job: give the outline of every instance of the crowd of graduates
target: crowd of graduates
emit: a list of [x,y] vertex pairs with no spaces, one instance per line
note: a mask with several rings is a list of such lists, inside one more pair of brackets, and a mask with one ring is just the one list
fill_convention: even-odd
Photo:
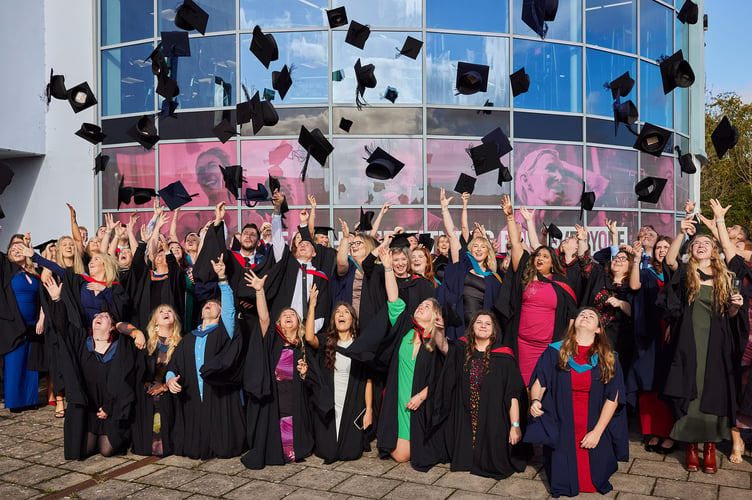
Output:
[[[552,496],[611,491],[609,478],[628,457],[628,412],[638,418],[647,451],[666,454],[685,442],[687,470],[717,471],[715,444],[732,439],[731,462],[740,462],[745,448],[741,430],[752,425],[752,393],[746,381],[752,358],[748,305],[752,243],[744,226],[725,226],[726,207],[711,199],[712,219],[695,213],[691,203],[676,235],[658,235],[651,226],[641,227],[633,245],[617,245],[617,223],[608,221],[614,245],[591,254],[586,226],[565,238],[548,228],[548,240],[561,239],[557,248],[540,243],[532,209],[518,208],[528,227],[525,240],[508,197],[502,199],[498,226],[508,231],[508,247],[500,250],[478,223],[472,231],[467,219],[468,194],[462,194],[461,230],[456,233],[447,193],[440,193],[445,232],[434,240],[427,234],[378,230],[388,203],[375,218],[364,213],[354,228],[340,219],[341,239],[333,247],[332,228],[316,226],[316,200],[297,214],[288,211],[283,192],[273,190],[271,222],[227,234],[224,202],[215,207],[215,218],[197,232],[177,235],[178,208],[171,214],[155,202],[153,217],[142,225],[136,213],[123,225],[110,215],[90,239],[69,204],[72,234],[33,247],[29,233],[12,235],[7,254],[0,253],[0,351],[3,355],[5,407],[18,412],[37,407],[40,376],[47,374],[48,398],[65,425],[65,459],[84,459],[93,454],[181,455],[193,458],[238,457],[250,469],[301,461],[314,453],[326,462],[357,459],[375,443],[380,455],[425,471],[438,463],[450,463],[452,469],[500,479],[522,470],[535,453],[542,453]],[[284,241],[285,223],[293,238]]]

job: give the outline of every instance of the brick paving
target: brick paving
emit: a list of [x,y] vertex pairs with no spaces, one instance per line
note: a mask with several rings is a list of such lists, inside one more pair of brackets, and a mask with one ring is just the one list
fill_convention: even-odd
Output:
[[[164,500],[209,498],[324,499],[384,498],[416,500],[422,498],[476,499],[495,498],[549,498],[541,462],[533,460],[523,472],[501,481],[450,471],[447,465],[438,465],[427,473],[416,472],[407,465],[379,459],[374,450],[357,461],[326,464],[314,456],[301,463],[267,468],[257,471],[245,469],[238,459],[193,460],[181,457],[146,458],[130,454],[108,458],[96,456],[84,461],[65,461],[63,457],[63,420],[53,418],[54,407],[45,407],[15,415],[4,409],[0,410],[0,499],[40,498],[49,495],[59,498],[65,489],[77,486],[81,488],[66,498],[131,498]],[[683,451],[677,451],[666,457],[643,451],[639,435],[633,432],[630,444],[630,461],[619,465],[619,471],[611,478],[614,490],[606,496],[622,500],[647,498],[752,499],[752,461],[748,455],[742,464],[732,464],[727,459],[728,443],[718,452],[719,470],[717,474],[689,473],[683,467]],[[585,494],[581,497],[601,497],[595,494]]]

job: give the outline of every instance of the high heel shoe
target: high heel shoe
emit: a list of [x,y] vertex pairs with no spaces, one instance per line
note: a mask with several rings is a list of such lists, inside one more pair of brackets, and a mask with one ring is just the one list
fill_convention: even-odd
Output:
[[703,450],[703,472],[706,473],[712,474],[717,472],[717,467],[715,451],[715,443],[705,443]]
[[686,453],[686,466],[688,471],[693,472],[699,471],[699,451],[697,443],[688,443]]

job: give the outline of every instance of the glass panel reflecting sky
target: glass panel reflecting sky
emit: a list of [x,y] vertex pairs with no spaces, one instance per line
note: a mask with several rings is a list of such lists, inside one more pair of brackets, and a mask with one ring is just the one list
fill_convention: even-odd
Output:
[[[464,0],[460,6],[455,0],[426,0],[426,28],[433,28],[495,32],[504,33],[508,32],[508,0]],[[457,15],[461,12],[469,15]]]
[[516,97],[514,103],[516,107],[554,111],[582,112],[581,71],[582,60],[581,48],[572,46],[535,41],[521,40],[514,40],[514,57],[513,62],[515,71],[524,66],[531,80],[529,91]]
[[671,55],[673,52],[673,18],[674,12],[652,0],[640,0],[640,52],[642,56],[652,59],[657,59],[661,56],[666,55]]
[[[581,41],[581,22],[582,0],[559,1],[555,20],[548,22],[548,31],[546,35],[546,39],[552,39],[572,41]],[[538,37],[538,34],[535,32],[522,21],[522,8],[523,0],[513,0],[513,25],[515,34]]]
[[[102,209],[124,209],[149,206],[150,204],[138,206],[132,202],[118,206],[118,190],[121,180],[124,179],[124,186],[151,188],[156,188],[155,175],[155,151],[146,151],[142,146],[132,147],[111,148],[103,149],[102,153],[110,157],[107,168],[102,174]],[[142,223],[148,222],[142,219]]]
[[[603,86],[625,72],[629,70],[630,78],[637,80],[637,66],[636,59],[593,49],[587,49],[586,76],[586,113],[613,117],[613,100],[611,90]],[[635,86],[627,96],[621,98],[622,102],[632,100],[637,106],[637,86],[635,81]]]
[[659,66],[641,60],[640,67],[641,71],[640,102],[638,107],[640,114],[640,121],[645,122],[649,122],[662,127],[668,128],[672,128],[673,124],[673,112],[672,99],[673,93],[664,94]]
[[185,109],[202,107],[231,106],[236,104],[239,89],[235,88],[236,76],[235,35],[225,35],[223,36],[190,38],[191,57],[171,58],[171,61],[177,61],[176,74],[180,90],[180,94],[177,98],[181,109]]
[[271,2],[255,0],[240,0],[240,29],[251,30],[257,25],[261,26],[264,31],[277,28],[323,27],[328,25],[325,11],[328,5],[328,0],[275,0]]
[[153,0],[101,0],[101,45],[108,45],[153,37],[153,27],[154,5]]
[[[241,61],[241,81],[253,96],[254,89],[263,94],[264,89],[272,89],[272,72],[281,70],[283,66],[293,67],[291,75],[293,82],[283,102],[278,95],[273,101],[275,105],[279,104],[328,103],[328,40],[326,32],[322,32],[272,33],[279,49],[279,59],[271,63],[268,71],[249,49],[253,36],[249,34],[241,35],[240,51]],[[241,96],[241,101],[245,101],[245,96]]]
[[[196,4],[208,14],[209,18],[207,24],[206,33],[212,32],[234,30],[235,28],[236,12],[235,2],[226,0],[194,0]],[[183,4],[183,0],[159,0],[159,8],[160,12],[159,25],[159,31],[168,31],[179,30],[174,23],[177,8]],[[189,33],[199,33],[194,30]]]
[[332,7],[345,6],[349,21],[355,20],[360,23],[374,27],[401,27],[412,28],[422,26],[422,0],[379,0],[375,2],[359,0],[332,0]]
[[[588,190],[594,190],[597,186],[595,207],[605,208],[610,207],[617,208],[637,208],[637,199],[634,193],[634,186],[636,182],[637,166],[637,152],[635,151],[606,148],[589,147],[587,158],[587,184]],[[593,178],[597,182],[592,182]]]
[[154,77],[151,71],[151,62],[145,60],[153,50],[152,44],[140,44],[102,51],[102,87],[101,92],[102,112],[103,116],[150,111],[154,109]]
[[384,96],[388,85],[398,90],[397,105],[422,103],[422,73],[421,56],[416,60],[403,56],[395,57],[408,35],[420,40],[423,35],[415,32],[380,32],[372,31],[363,51],[345,42],[346,31],[334,31],[332,35],[332,71],[343,70],[345,76],[344,80],[333,82],[333,102],[339,104],[354,104],[357,84],[353,67],[359,57],[362,65],[374,64],[375,68],[374,73],[377,80],[376,88],[365,90],[364,98],[370,104],[381,104],[392,105]]
[[636,25],[636,0],[587,0],[586,5],[586,43],[626,52],[636,53],[637,30]]
[[[509,85],[508,38],[499,37],[448,34],[427,33],[426,54],[426,84],[428,104],[444,104],[481,106],[488,100],[498,107],[509,106]],[[487,91],[469,95],[456,95],[456,87],[457,65],[460,61],[490,66]]]

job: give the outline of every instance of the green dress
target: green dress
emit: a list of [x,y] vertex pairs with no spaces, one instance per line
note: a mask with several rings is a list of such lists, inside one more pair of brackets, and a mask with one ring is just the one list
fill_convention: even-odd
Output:
[[702,398],[712,312],[713,288],[709,285],[701,285],[699,292],[692,309],[692,318],[697,362],[696,381],[698,394],[696,399],[689,402],[687,414],[682,417],[675,423],[670,436],[672,440],[694,443],[719,442],[725,439],[730,439],[728,418],[700,412],[700,402]]
[[411,329],[403,338],[400,344],[399,350],[398,385],[398,437],[401,439],[410,440],[410,422],[412,410],[405,408],[412,397],[413,382],[413,378],[415,366],[415,360],[413,356],[414,342],[414,329]]

